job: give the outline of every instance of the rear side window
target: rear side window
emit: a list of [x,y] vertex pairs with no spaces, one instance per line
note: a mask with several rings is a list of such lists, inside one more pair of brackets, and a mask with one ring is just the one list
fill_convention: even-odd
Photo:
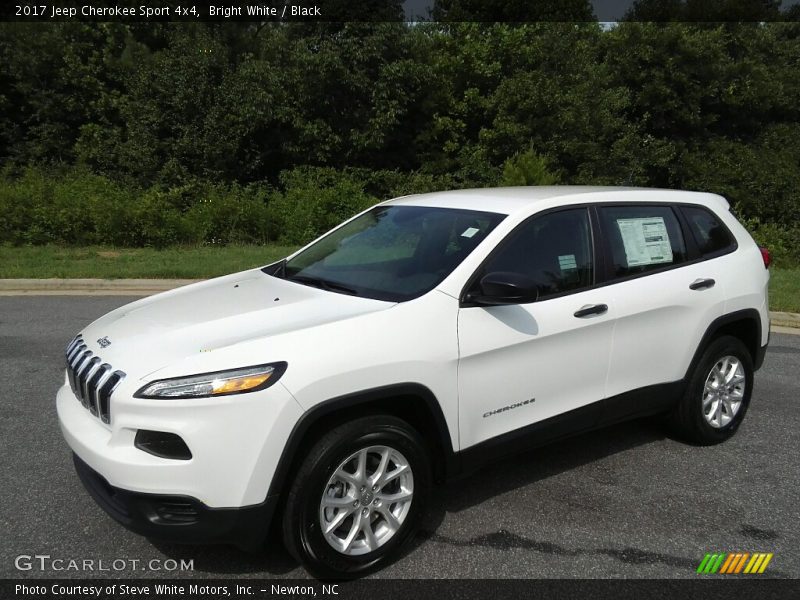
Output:
[[599,211],[614,278],[620,278],[656,270],[686,262],[687,258],[686,247],[677,217],[670,207],[660,206],[627,205],[623,206],[601,207]]
[[681,209],[688,222],[690,230],[701,253],[707,255],[721,253],[732,250],[735,246],[734,239],[729,231],[712,212],[704,208],[684,206]]

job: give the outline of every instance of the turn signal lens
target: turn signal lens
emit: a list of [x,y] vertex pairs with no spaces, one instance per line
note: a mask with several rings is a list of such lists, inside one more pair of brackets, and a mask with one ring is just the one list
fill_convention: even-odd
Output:
[[248,376],[221,381],[219,380],[213,382],[212,387],[212,392],[214,395],[245,391],[259,386],[270,378],[271,373],[267,373],[259,376]]

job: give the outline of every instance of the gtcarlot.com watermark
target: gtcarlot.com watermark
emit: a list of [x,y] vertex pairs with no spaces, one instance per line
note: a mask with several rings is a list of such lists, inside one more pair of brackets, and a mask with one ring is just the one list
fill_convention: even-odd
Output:
[[21,554],[16,557],[14,562],[15,568],[20,571],[61,572],[105,572],[156,571],[178,572],[194,570],[193,559],[151,559],[147,560],[122,558],[112,559],[74,558],[53,557],[47,554]]

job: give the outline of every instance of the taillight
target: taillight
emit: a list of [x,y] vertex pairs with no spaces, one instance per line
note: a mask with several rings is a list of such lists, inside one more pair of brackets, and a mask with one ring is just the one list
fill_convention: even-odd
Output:
[[769,267],[771,263],[771,257],[769,251],[766,247],[759,247],[762,257],[765,268],[769,268]]

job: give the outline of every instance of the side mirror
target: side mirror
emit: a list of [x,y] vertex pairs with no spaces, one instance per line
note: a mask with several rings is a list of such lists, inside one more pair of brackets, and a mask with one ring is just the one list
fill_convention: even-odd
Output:
[[466,300],[477,305],[494,306],[533,303],[539,298],[539,285],[531,278],[517,273],[507,272],[492,272],[482,277],[478,285],[478,290],[469,293]]

